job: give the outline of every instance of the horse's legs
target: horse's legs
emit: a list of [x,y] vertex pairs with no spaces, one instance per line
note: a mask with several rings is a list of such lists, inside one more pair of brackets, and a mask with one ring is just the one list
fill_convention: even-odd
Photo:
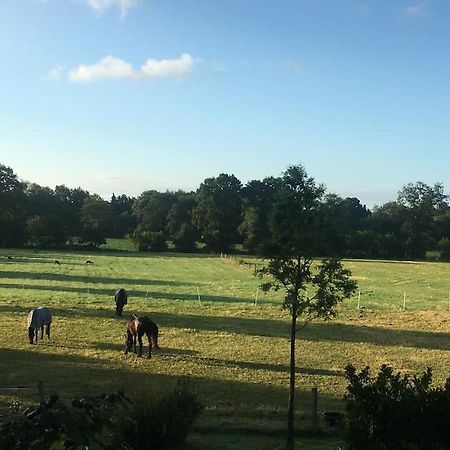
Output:
[[50,338],[50,331],[51,323],[49,323],[48,325],[47,323],[46,330],[46,334],[48,337],[49,340]]
[[143,356],[142,355],[142,350],[143,346],[142,339],[142,335],[140,334],[138,334],[139,350],[139,357]]
[[152,338],[150,334],[151,333],[147,333],[147,336],[149,344],[149,350],[148,357],[146,358],[150,359],[152,356],[151,357],[152,343]]
[[38,333],[39,329],[37,328],[35,328],[34,331],[35,342],[37,345],[38,339]]
[[137,347],[136,343],[137,335],[135,334],[133,334],[133,349],[134,353],[137,353]]
[[44,325],[43,325],[40,327],[41,331],[41,341],[43,339],[44,329]]

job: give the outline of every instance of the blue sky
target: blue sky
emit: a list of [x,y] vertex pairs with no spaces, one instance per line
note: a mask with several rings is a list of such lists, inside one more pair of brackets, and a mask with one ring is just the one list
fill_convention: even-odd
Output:
[[59,184],[87,189],[108,198],[113,192],[137,195],[148,189],[195,189],[206,177],[233,172],[242,182],[280,174],[288,165],[301,163],[316,180],[325,184],[329,191],[358,198],[369,206],[395,199],[397,191],[408,181],[441,182],[449,189],[447,171],[450,166],[450,3],[446,0],[417,1],[413,0],[227,0],[0,0],[0,162],[13,168],[19,178],[52,187]]

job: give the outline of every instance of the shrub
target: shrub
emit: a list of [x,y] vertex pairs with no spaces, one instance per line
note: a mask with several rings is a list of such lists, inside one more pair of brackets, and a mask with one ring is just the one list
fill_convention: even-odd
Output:
[[107,395],[77,397],[68,404],[61,402],[57,395],[50,396],[48,400],[37,407],[27,408],[17,403],[12,405],[7,413],[0,417],[0,449],[17,450],[77,449],[84,448],[101,448],[113,450],[127,450],[168,449],[179,448],[186,438],[192,424],[201,411],[201,405],[186,383],[179,382],[173,391],[156,397],[152,392],[141,392],[135,400],[131,400],[121,391],[115,394]]
[[445,238],[443,238],[438,241],[437,246],[440,253],[440,259],[443,260],[449,260],[450,258],[450,243],[449,239]]
[[139,252],[148,251],[167,251],[167,242],[165,234],[162,232],[158,232],[144,231],[135,234],[134,239],[137,245]]
[[158,396],[139,393],[133,401],[131,420],[127,425],[124,433],[128,443],[135,449],[168,449],[179,448],[186,438],[193,422],[200,414],[202,407],[196,396],[189,387],[187,381],[179,381],[175,389],[167,395]]
[[346,377],[349,382],[348,393],[345,397],[348,425],[348,448],[354,450],[442,450],[447,449],[450,441],[450,435],[448,429],[448,422],[450,415],[450,378],[448,378],[443,388],[432,388],[432,371],[429,367],[421,376],[411,376],[395,373],[388,365],[383,365],[375,378],[370,377],[370,370],[368,366],[358,374],[353,366],[349,365],[345,369]]

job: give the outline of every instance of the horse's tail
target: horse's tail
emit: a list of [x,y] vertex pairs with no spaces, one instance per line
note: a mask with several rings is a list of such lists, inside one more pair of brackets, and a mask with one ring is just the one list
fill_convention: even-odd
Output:
[[159,329],[158,331],[158,327],[155,323],[155,328],[153,333],[152,336],[152,341],[155,347],[155,349],[159,350],[160,348],[158,344],[158,335]]

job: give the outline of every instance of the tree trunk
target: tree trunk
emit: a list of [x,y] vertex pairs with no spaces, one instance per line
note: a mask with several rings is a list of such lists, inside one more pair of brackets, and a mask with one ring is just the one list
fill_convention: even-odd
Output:
[[296,326],[296,316],[295,312],[292,316],[290,339],[290,388],[289,395],[288,412],[288,416],[286,450],[294,450],[294,417],[295,383],[295,370],[296,366],[295,357]]

